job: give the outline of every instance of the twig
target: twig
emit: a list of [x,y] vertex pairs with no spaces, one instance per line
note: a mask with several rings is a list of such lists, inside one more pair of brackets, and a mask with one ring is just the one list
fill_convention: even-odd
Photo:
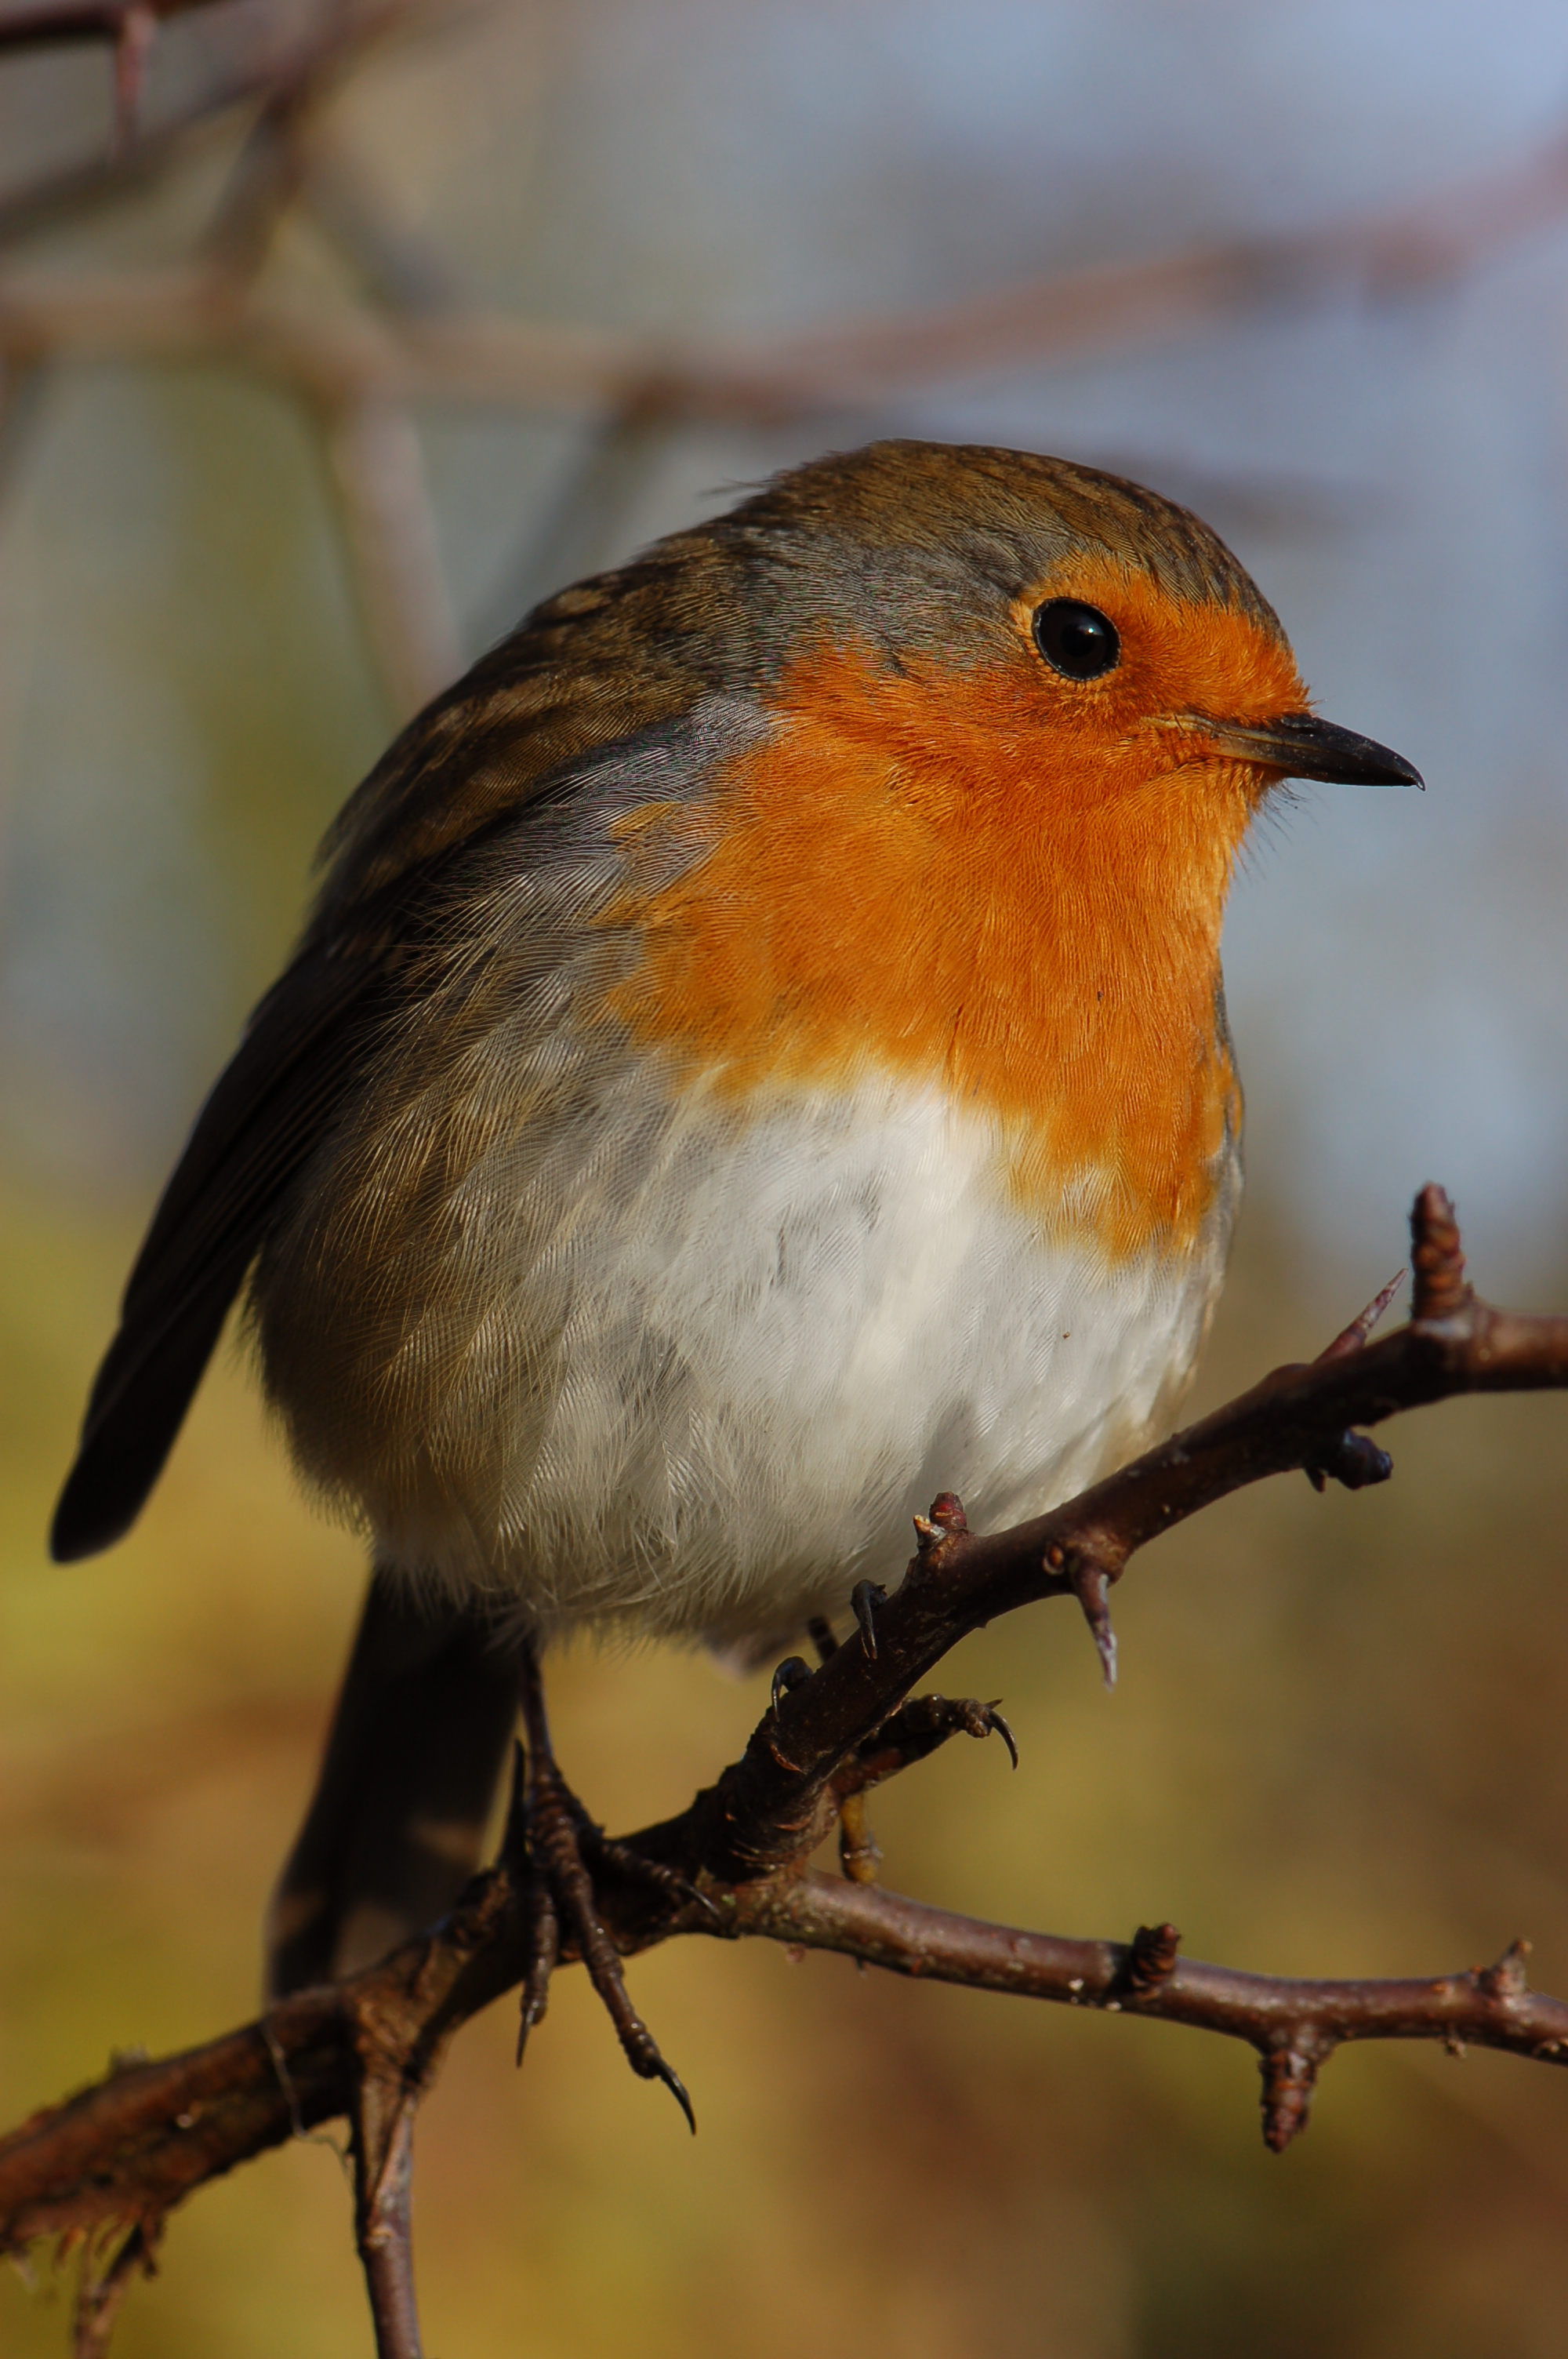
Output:
[[[387,390],[407,398],[528,405],[600,414],[635,409],[684,418],[752,419],[888,403],[915,386],[975,378],[998,370],[1171,340],[1257,312],[1301,309],[1330,299],[1397,300],[1454,278],[1568,213],[1568,136],[1559,136],[1520,166],[1379,213],[1273,238],[1228,242],[1164,257],[1046,275],[989,296],[779,340],[718,336],[685,342],[419,305],[384,322],[380,347]],[[219,355],[262,357],[284,373],[333,370],[343,338],[364,339],[368,322],[261,296],[214,321],[202,273],[140,279],[127,273],[110,286],[12,283],[0,308],[0,340],[67,353],[178,354],[211,337]],[[407,11],[385,6],[268,77],[241,77],[200,113],[342,71],[351,49],[406,21]],[[41,191],[0,206],[0,238],[39,217]],[[78,176],[58,201],[86,201]],[[159,134],[158,158],[168,160],[170,141]],[[303,348],[319,344],[314,370]]]
[[[0,200],[0,246],[15,244],[76,214],[112,203],[177,167],[225,116],[248,105],[264,107],[281,94],[326,85],[358,61],[365,49],[404,29],[415,29],[427,0],[370,0],[355,12],[332,11],[327,24],[280,52],[270,32],[256,54],[237,68],[226,67],[194,99],[149,130],[138,125],[134,140],[126,141],[123,118],[114,143],[98,158],[44,175]],[[149,17],[155,28],[168,16],[213,5],[213,0],[178,0],[143,11],[130,0],[111,0],[103,6],[70,0],[58,10],[44,6],[0,15],[0,55],[74,40],[112,39],[116,43],[116,99],[121,113],[137,99]],[[48,28],[64,24],[80,29],[59,32]]]
[[214,4],[214,0],[35,0],[35,5],[0,9],[0,54],[101,41],[113,45],[122,41],[128,19],[137,15],[157,21]]
[[159,2229],[139,2223],[117,2237],[114,2230],[84,2238],[72,2336],[73,2359],[105,2359],[117,2319],[135,2273],[156,2274],[154,2252]]
[[398,720],[408,717],[459,674],[461,659],[418,436],[408,412],[392,400],[373,396],[330,408],[326,445],[341,510],[357,592],[373,650]]
[[364,2274],[376,2341],[377,2359],[422,2359],[422,2344],[413,2282],[411,2203],[414,2098],[399,2082],[390,2082],[375,2072],[359,2078],[352,2108],[353,2147],[356,2169],[356,2241]]
[[[1557,2064],[1568,2064],[1568,2003],[1528,1990],[1522,1963],[1529,1946],[1516,1941],[1492,1967],[1422,1979],[1326,1981],[1270,1976],[1175,1958],[1173,1928],[1142,1929],[1135,1942],[1075,1940],[1004,1927],[940,1910],[864,1885],[812,1875],[751,1886],[734,1898],[734,1930],[806,1947],[834,1951],[898,1973],[1112,2013],[1141,2014],[1240,2039],[1257,2049],[1264,2079],[1265,2138],[1277,2152],[1305,2125],[1307,2096],[1323,2063],[1341,2043],[1370,2039],[1460,2040]],[[1150,1970],[1150,1956],[1170,1958],[1162,1972]]]

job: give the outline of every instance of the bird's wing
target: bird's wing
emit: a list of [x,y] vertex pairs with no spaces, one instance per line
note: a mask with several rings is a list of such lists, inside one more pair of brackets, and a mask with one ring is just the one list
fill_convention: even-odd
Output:
[[[410,724],[350,799],[325,844],[329,873],[297,959],[254,1013],[239,1049],[204,1104],[128,1280],[119,1325],[90,1395],[81,1444],[56,1512],[50,1545],[57,1560],[73,1560],[108,1547],[129,1528],[159,1473],[232,1302],[289,1187],[322,1140],[385,1028],[417,984],[418,946],[454,869],[487,838],[530,828],[544,806],[584,783],[591,770],[678,739],[708,687],[664,627],[664,576],[681,557],[677,544],[551,600]],[[666,776],[669,792],[689,780],[696,750]],[[688,574],[718,560],[701,549],[685,560]]]
[[51,1551],[58,1561],[71,1561],[112,1545],[129,1527],[156,1481],[276,1201],[313,1149],[359,1065],[383,990],[376,962],[318,951],[301,955],[256,1010],[239,1049],[210,1095],[158,1205],[127,1284],[118,1328],[92,1386],[77,1457],[61,1495],[51,1530]]

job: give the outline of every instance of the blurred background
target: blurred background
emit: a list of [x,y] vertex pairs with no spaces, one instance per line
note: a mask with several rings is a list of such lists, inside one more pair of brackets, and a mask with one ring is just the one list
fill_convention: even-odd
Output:
[[[1482,1288],[1535,1309],[1568,1300],[1568,16],[1546,0],[1489,13],[1431,0],[528,0],[376,19],[224,0],[161,30],[116,161],[103,47],[0,50],[0,1191],[6,1245],[0,1291],[0,2116],[10,2121],[104,2070],[113,2050],[183,2047],[254,2011],[260,1910],[305,1796],[362,1578],[354,1546],[305,1512],[233,1353],[212,1375],[148,1515],[109,1560],[52,1570],[42,1534],[132,1249],[192,1112],[297,926],[315,840],[399,718],[547,590],[718,506],[783,462],[889,432],[1012,443],[1117,467],[1197,507],[1234,545],[1281,614],[1325,713],[1397,745],[1426,772],[1425,797],[1305,788],[1265,832],[1235,895],[1226,965],[1249,1102],[1249,1203],[1199,1404],[1319,1347],[1400,1263],[1409,1199],[1428,1177],[1453,1190]],[[861,1976],[845,1961],[687,1941],[635,1962],[633,1992],[696,2096],[701,2136],[627,2071],[579,1975],[565,1973],[518,2077],[510,2005],[469,2029],[420,2122],[416,2219],[427,2342],[449,2359],[1038,2354],[1053,2359],[1556,2358],[1568,2315],[1568,2083],[1509,2059],[1396,2047],[1341,2052],[1295,2148],[1264,2153],[1250,2051],[1180,2030]],[[1083,1934],[1173,1918],[1194,1954],[1279,1973],[1408,1974],[1483,1962],[1527,1933],[1539,1984],[1567,1991],[1568,1406],[1550,1398],[1449,1405],[1398,1429],[1394,1484],[1357,1499],[1283,1482],[1235,1499],[1141,1559],[1118,1598],[1124,1678],[1108,1700],[1076,1617],[1040,1608],[968,1643],[942,1684],[1006,1700],[1024,1761],[957,1745],[877,1802],[889,1883],[977,1913]],[[254,2163],[173,2219],[157,2284],[135,2290],[115,2346],[128,2359],[335,2359],[369,2351],[341,2161],[323,2138]],[[675,1810],[741,1745],[761,1701],[697,1658],[577,1654],[557,1667],[553,1701],[565,1767],[612,1828]],[[67,2347],[70,2289],[47,2261],[0,2280],[0,2351],[26,2359]]]

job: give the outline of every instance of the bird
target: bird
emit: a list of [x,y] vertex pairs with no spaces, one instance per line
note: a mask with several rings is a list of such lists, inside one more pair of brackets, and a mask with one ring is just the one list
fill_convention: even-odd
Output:
[[1276,613],[1213,530],[1159,494],[1089,466],[1024,451],[895,440],[816,459],[541,604],[406,726],[333,822],[303,936],[201,1109],[134,1266],[51,1530],[54,1556],[75,1560],[119,1539],[152,1490],[236,1297],[270,1408],[308,1494],[366,1537],[373,1575],[314,1798],[271,1908],[269,1988],[276,1995],[349,1973],[438,1917],[472,1873],[522,1708],[539,1862],[638,2071],[682,2088],[633,2009],[592,1896],[611,1852],[555,1767],[538,1666],[549,1642],[581,1628],[701,1643],[754,1662],[904,1560],[911,1515],[942,1485],[991,1520],[1044,1512],[1171,1426],[1216,1305],[1239,1198],[1242,1105],[1219,963],[1226,895],[1254,819],[1287,778],[1420,786],[1400,755],[1316,715]]

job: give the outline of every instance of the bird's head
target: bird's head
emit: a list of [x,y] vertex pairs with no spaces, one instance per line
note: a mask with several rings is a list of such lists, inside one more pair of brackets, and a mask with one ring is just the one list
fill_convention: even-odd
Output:
[[1387,748],[1314,715],[1281,621],[1237,560],[1206,524],[1175,504],[1127,481],[1066,462],[1007,451],[893,441],[817,462],[782,477],[715,528],[744,551],[752,661],[765,702],[834,723],[857,737],[880,734],[912,777],[940,771],[1025,800],[1037,821],[1140,800],[1174,774],[1207,773],[1220,832],[1233,834],[1270,788],[1286,777],[1368,785],[1421,784],[1414,767]]

